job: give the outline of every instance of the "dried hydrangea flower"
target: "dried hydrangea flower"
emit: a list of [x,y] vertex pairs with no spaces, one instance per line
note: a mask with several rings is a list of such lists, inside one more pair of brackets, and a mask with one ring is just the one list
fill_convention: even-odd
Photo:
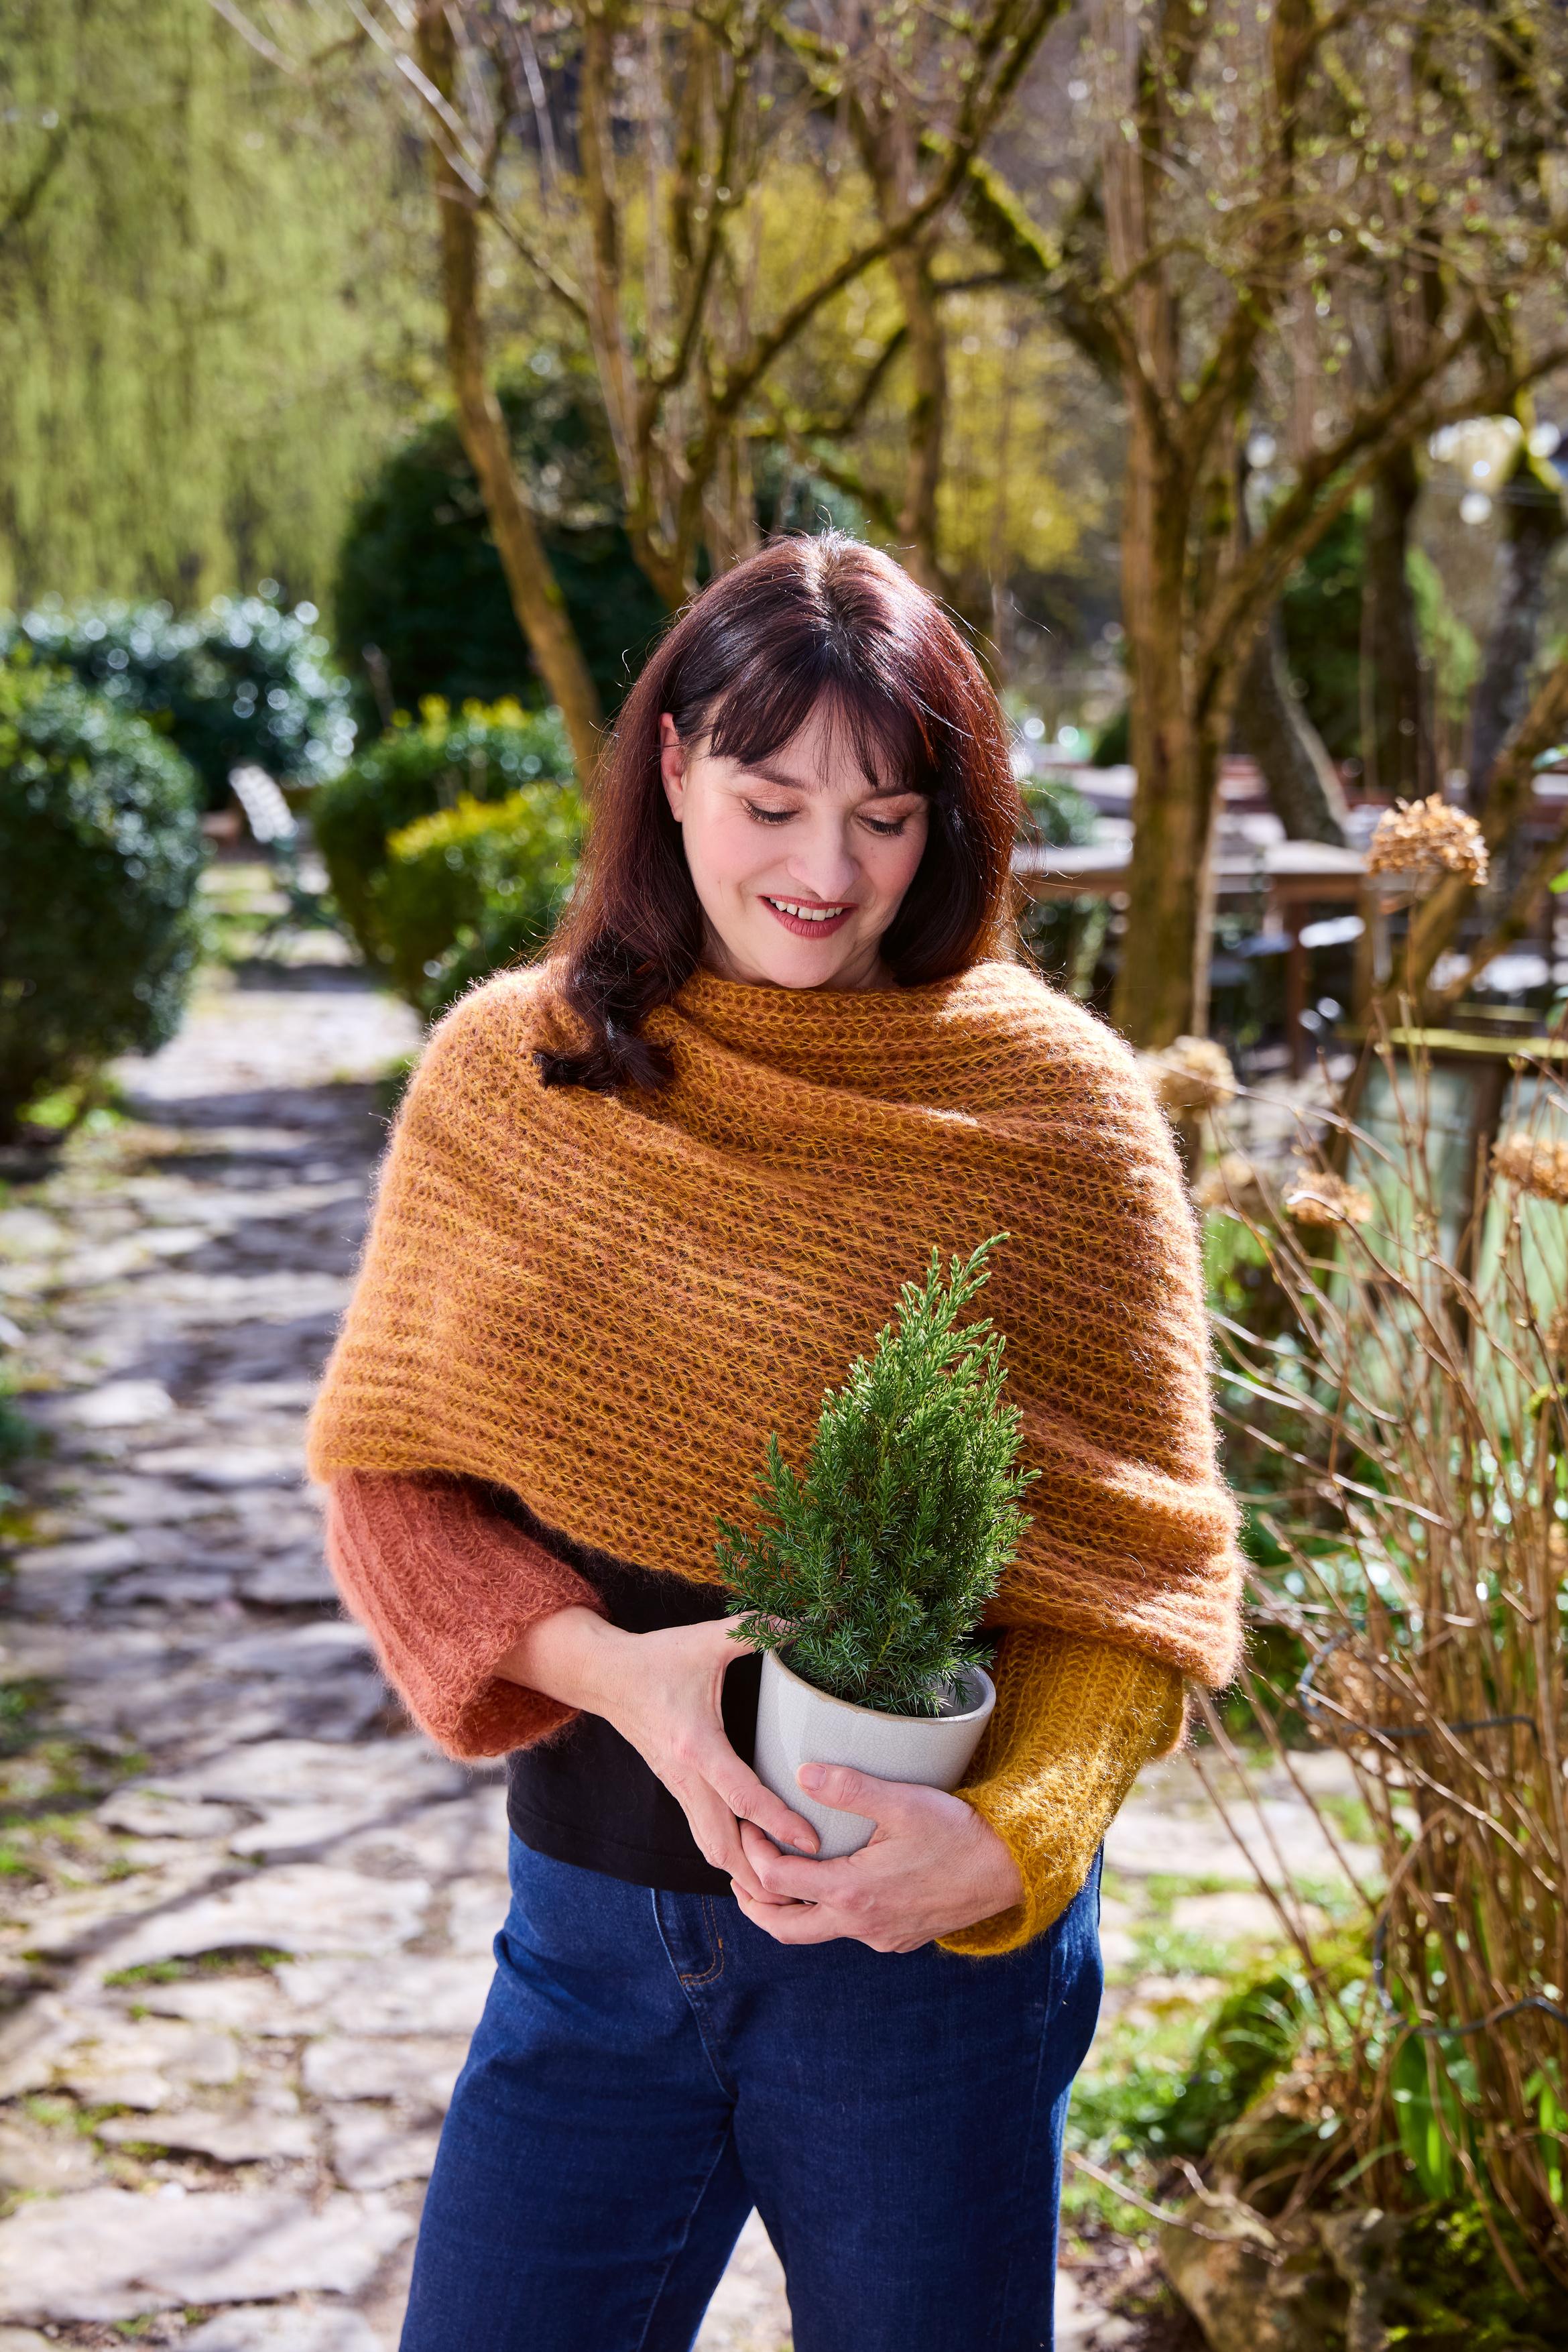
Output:
[[1568,1361],[1568,1296],[1558,1304],[1544,1334],[1544,1346],[1548,1357],[1554,1364]]
[[1225,1154],[1202,1174],[1195,1194],[1198,1206],[1207,1211],[1228,1210],[1255,1222],[1268,1215],[1269,1206],[1260,1174],[1245,1154],[1232,1152]]
[[1390,876],[1413,887],[1428,887],[1446,874],[1458,874],[1478,887],[1488,878],[1489,855],[1480,826],[1474,818],[1435,794],[1414,803],[1399,802],[1379,819],[1366,856],[1366,872]]
[[1238,1088],[1234,1070],[1223,1049],[1209,1039],[1182,1035],[1158,1055],[1148,1057],[1147,1073],[1160,1105],[1170,1116],[1211,1111],[1233,1101]]
[[1282,1205],[1292,1221],[1301,1227],[1330,1227],[1341,1224],[1359,1225],[1369,1220],[1374,1205],[1368,1194],[1331,1171],[1304,1174],[1294,1181],[1283,1196]]
[[1521,1191],[1538,1198],[1568,1205],[1568,1140],[1542,1139],[1518,1130],[1498,1140],[1492,1150],[1493,1176],[1516,1185]]

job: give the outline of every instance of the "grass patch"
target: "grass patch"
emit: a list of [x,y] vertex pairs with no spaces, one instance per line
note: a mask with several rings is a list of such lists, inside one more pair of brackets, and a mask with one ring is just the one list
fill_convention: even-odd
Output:
[[[1303,2032],[1304,1986],[1293,1968],[1254,1964],[1246,1980],[1207,2010],[1135,2011],[1116,2023],[1096,2053],[1096,2064],[1078,2079],[1070,2110],[1067,2146],[1145,2199],[1152,2196],[1162,2168],[1177,2159],[1200,2160],[1217,2137],[1289,2063]],[[1121,2234],[1147,2238],[1151,2219],[1099,2182],[1069,2166],[1064,2184],[1063,2215],[1079,2231],[1108,2226]]]
[[0,1760],[21,1755],[32,1746],[36,1721],[51,1698],[51,1686],[40,1678],[26,1678],[0,1685]]
[[79,2137],[92,2137],[104,2121],[125,2111],[116,2105],[84,2105],[61,2095],[40,2093],[26,2096],[20,2103],[24,2113],[40,2126],[52,2130],[68,2130]]
[[[1075,2084],[1068,2116],[1066,2147],[1146,2199],[1153,2195],[1158,2168],[1148,2145],[1148,2123],[1174,2106],[1191,2072],[1206,2021],[1201,2011],[1117,2021],[1095,2046],[1092,2061]],[[1069,2163],[1063,2173],[1062,2219],[1068,2230],[1092,2238],[1108,2231],[1141,2244],[1154,2234],[1151,2218]]]
[[264,1947],[236,1946],[190,1956],[182,1956],[142,1964],[110,1973],[102,1979],[106,1987],[123,1988],[228,1976],[245,1976],[269,1973],[293,1957],[286,1951]]
[[1330,1792],[1316,1796],[1313,1801],[1316,1810],[1328,1821],[1338,1836],[1347,1843],[1371,1844],[1375,1842],[1374,1827],[1367,1808],[1358,1796],[1346,1792]]

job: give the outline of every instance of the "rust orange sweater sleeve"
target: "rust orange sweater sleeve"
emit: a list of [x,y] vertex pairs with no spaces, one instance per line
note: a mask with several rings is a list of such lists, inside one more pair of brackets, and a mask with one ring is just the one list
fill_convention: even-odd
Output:
[[586,1581],[507,1519],[468,1481],[438,1474],[376,1474],[347,1470],[330,1479],[327,1514],[327,1555],[344,1603],[371,1634],[385,1673],[420,1727],[448,1753],[465,1761],[497,1756],[541,1739],[570,1722],[574,1710],[495,1675],[496,1664],[538,1618],[573,1603],[601,1609],[599,1597]]
[[1184,1678],[1174,1667],[1144,1654],[1079,1635],[1017,1629],[1007,1633],[997,1659],[997,1706],[967,1781],[957,1793],[988,1821],[1011,1851],[1024,1881],[1024,1898],[1010,1910],[940,1939],[946,1949],[978,1957],[1000,1954],[1027,1943],[1051,1925],[1083,1883],[1098,1846],[1142,1767],[1178,1744],[1184,1722]]

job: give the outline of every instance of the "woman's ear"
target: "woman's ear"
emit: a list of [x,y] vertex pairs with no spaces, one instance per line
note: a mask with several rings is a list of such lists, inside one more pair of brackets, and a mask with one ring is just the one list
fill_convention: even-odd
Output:
[[685,794],[685,754],[673,718],[665,711],[660,718],[660,765],[663,785],[674,820],[679,824],[683,816]]

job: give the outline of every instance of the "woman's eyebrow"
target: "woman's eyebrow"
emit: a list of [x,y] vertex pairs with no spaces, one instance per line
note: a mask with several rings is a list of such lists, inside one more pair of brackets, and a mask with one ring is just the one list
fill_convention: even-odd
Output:
[[[776,786],[795,791],[807,792],[820,788],[821,778],[803,779],[761,762],[745,762],[746,772]],[[894,797],[919,796],[917,788],[879,780],[867,779],[873,797]]]

